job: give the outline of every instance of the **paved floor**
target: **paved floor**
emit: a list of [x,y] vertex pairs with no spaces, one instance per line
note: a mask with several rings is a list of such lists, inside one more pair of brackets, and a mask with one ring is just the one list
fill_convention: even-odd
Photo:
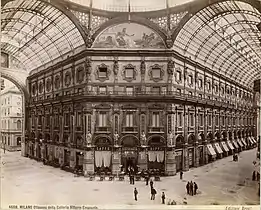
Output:
[[[85,205],[111,204],[124,205],[155,205],[160,204],[160,196],[162,191],[165,192],[167,199],[174,199],[178,204],[182,204],[185,196],[189,205],[202,205],[217,204],[215,205],[238,204],[259,205],[259,198],[257,194],[257,182],[251,181],[253,166],[252,162],[255,161],[256,149],[240,153],[238,162],[233,162],[231,156],[217,161],[199,168],[194,168],[187,172],[184,172],[184,180],[179,180],[179,176],[167,177],[163,177],[162,181],[153,183],[158,193],[155,201],[150,201],[150,191],[148,186],[142,181],[134,183],[139,192],[137,203],[133,198],[133,192],[134,186],[129,184],[127,180],[123,182],[115,181],[89,181],[83,177],[76,177],[72,174],[49,166],[44,166],[41,162],[37,162],[28,158],[21,157],[19,152],[6,152],[4,155],[1,150],[1,193],[2,208],[6,208],[9,204],[42,204]],[[185,185],[188,180],[197,181],[199,188],[199,194],[195,196],[187,196],[185,192]]]

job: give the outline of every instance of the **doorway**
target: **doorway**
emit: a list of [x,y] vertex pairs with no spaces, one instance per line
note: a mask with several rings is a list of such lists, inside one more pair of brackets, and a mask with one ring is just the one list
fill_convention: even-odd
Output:
[[128,173],[130,168],[134,169],[134,173],[137,173],[138,169],[137,164],[138,166],[138,155],[137,151],[130,150],[126,150],[122,152],[122,160],[121,160],[123,167],[124,172],[127,173]]

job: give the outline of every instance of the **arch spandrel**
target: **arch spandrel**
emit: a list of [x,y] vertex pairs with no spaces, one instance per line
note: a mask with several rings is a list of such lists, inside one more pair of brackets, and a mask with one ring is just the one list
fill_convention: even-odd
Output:
[[150,28],[140,24],[135,23],[131,23],[125,22],[127,23],[122,23],[114,25],[109,26],[98,35],[95,40],[92,47],[95,48],[106,48],[127,49],[165,49],[166,47],[163,38],[154,30]]

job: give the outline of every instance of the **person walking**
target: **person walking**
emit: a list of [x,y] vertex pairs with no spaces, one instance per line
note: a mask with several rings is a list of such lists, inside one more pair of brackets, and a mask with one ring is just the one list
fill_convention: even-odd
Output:
[[256,172],[254,170],[252,176],[252,181],[255,181],[256,179]]
[[155,196],[157,192],[156,191],[154,188],[151,188],[151,200],[155,200]]
[[186,186],[187,194],[190,195],[190,183],[188,182]]
[[132,184],[132,178],[130,174],[129,175],[130,184]]
[[180,177],[181,181],[183,177],[183,172],[181,170],[180,172]]
[[134,186],[135,179],[134,175],[131,175],[132,179],[132,183]]
[[162,200],[162,204],[165,204],[165,194],[166,193],[162,192],[162,197],[161,195]]
[[137,202],[137,198],[138,192],[136,188],[134,190],[134,198]]
[[198,185],[197,186],[196,182],[194,182],[194,195],[198,194],[197,193]]
[[153,188],[153,184],[154,184],[152,180],[153,179],[150,180],[150,184],[151,190]]
[[193,191],[193,182],[191,180],[190,185],[190,192],[193,197],[194,192]]

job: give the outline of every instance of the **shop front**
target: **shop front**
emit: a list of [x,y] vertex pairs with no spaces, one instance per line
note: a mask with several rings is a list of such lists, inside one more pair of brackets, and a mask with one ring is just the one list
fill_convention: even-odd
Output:
[[198,148],[199,161],[199,165],[201,166],[204,165],[204,146],[203,145],[199,145]]
[[217,158],[220,158],[218,159],[222,158],[223,154],[223,152],[218,142],[217,142],[213,144],[213,148],[214,148],[217,155]]
[[139,169],[138,166],[138,158],[139,154],[138,150],[139,142],[137,137],[133,135],[126,135],[122,137],[121,142],[122,147],[121,150],[121,171],[125,172],[123,173],[127,173],[131,170],[134,170],[134,173],[137,173]]
[[194,166],[194,148],[190,147],[192,148],[188,148],[188,158],[189,166],[190,168]]
[[220,142],[220,145],[223,151],[223,155],[226,156],[228,156],[229,152],[229,149],[226,144],[225,141],[221,141],[223,142]]
[[112,141],[106,136],[99,136],[95,138],[94,159],[94,165],[95,163],[94,169],[95,173],[100,175],[101,174],[111,174],[112,172]]
[[217,155],[212,145],[213,144],[208,144],[206,145],[207,149],[208,157],[208,162],[212,162],[216,160]]
[[175,150],[175,156],[176,168],[176,172],[178,172],[182,170],[183,168],[183,150],[181,149],[179,150]]

